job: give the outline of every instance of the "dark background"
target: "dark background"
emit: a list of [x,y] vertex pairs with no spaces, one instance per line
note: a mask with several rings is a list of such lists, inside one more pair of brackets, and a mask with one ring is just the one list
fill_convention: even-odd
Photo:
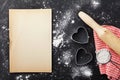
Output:
[[[98,66],[96,63],[95,54],[95,50],[93,34],[92,29],[90,28],[84,23],[82,21],[78,16],[78,12],[81,10],[87,13],[96,20],[99,24],[103,25],[104,24],[113,25],[119,27],[120,27],[120,0],[0,0],[0,80],[107,80],[106,76],[104,75],[100,75],[99,68],[98,70]],[[52,10],[52,16],[53,38],[53,49],[52,53],[53,63],[53,69],[52,73],[26,73],[10,74],[9,71],[9,24],[9,17],[8,19],[9,13],[9,9],[46,9],[51,8]],[[80,66],[76,65],[74,61],[76,52],[80,47],[84,47],[87,51],[91,53],[94,57],[92,61],[86,65]],[[89,39],[89,43],[82,45],[71,40],[71,38],[72,34],[76,32],[76,30],[81,26],[86,28],[88,32],[90,37]],[[84,68],[89,71],[90,71],[91,75],[87,76],[83,74],[79,71],[82,68],[84,72]]]

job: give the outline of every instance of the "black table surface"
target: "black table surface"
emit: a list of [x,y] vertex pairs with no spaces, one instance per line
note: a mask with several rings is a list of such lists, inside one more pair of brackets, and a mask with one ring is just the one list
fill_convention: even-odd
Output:
[[[78,16],[78,11],[83,11],[87,13],[96,20],[99,24],[103,25],[105,24],[109,25],[113,25],[119,28],[120,26],[120,0],[0,0],[0,80],[107,80],[106,75],[102,75],[100,74],[98,66],[96,62],[95,47],[93,35],[93,30],[86,25]],[[52,73],[19,73],[13,74],[9,73],[9,24],[9,9],[52,9],[52,28],[53,32],[52,34],[53,38],[52,51]],[[75,64],[75,56],[76,52],[80,47],[84,47],[87,51],[93,55],[93,58],[91,62],[85,65],[80,66]],[[76,31],[80,26],[84,27],[87,29],[89,36],[89,42],[86,44],[81,44],[74,42],[71,38],[72,34],[76,32]]]

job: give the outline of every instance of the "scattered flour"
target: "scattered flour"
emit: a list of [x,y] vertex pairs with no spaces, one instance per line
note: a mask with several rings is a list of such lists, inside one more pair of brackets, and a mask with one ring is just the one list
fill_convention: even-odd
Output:
[[72,78],[74,79],[76,77],[80,77],[81,76],[89,78],[92,76],[92,70],[87,66],[84,66],[80,67],[73,67],[72,70]]
[[[54,37],[53,38],[53,46],[56,47],[60,47],[64,46],[64,43],[66,43],[66,39],[65,41],[64,38],[65,32],[63,31],[67,28],[68,22],[69,24],[70,20],[72,25],[73,24],[76,22],[73,20],[71,22],[71,20],[73,14],[72,10],[68,10],[64,13],[60,13],[64,15],[57,21],[60,21],[56,23],[55,26],[55,30],[53,30]],[[54,17],[58,19],[58,16],[57,15]],[[58,14],[60,11],[57,11]]]
[[61,43],[62,44],[64,40],[63,38],[65,34],[66,33],[62,33],[62,34],[57,35],[53,37],[53,46],[55,47],[59,47]]
[[61,58],[62,62],[63,64],[64,62],[65,66],[69,66],[70,63],[73,56],[71,53],[72,52],[68,50],[68,51],[63,52],[62,59]]
[[80,70],[83,76],[88,77],[92,76],[92,72],[90,68],[87,66],[83,67],[81,67]]
[[5,30],[7,26],[3,25],[1,28],[4,30],[4,28]]
[[16,80],[30,80],[28,79],[32,76],[30,75],[18,75],[17,77],[16,75]]
[[75,20],[71,20],[71,24],[74,24],[75,22]]
[[91,5],[94,9],[98,8],[101,4],[101,0],[91,0]]

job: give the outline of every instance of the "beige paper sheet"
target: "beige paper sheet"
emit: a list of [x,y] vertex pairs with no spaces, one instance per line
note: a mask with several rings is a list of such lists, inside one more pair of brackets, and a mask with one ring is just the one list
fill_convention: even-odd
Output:
[[51,9],[10,9],[9,12],[9,26],[10,32],[9,30],[10,44],[10,49],[9,47],[10,53],[9,57],[10,61],[10,73],[28,72],[51,72],[52,70],[52,53],[51,49],[52,39],[51,35],[52,27],[51,28],[52,18],[51,20],[52,13]]

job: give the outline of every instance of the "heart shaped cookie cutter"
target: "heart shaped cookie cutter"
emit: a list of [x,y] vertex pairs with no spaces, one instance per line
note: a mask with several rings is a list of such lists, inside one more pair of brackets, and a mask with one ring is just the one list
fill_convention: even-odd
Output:
[[75,63],[78,65],[84,65],[90,62],[93,58],[92,54],[88,52],[87,51],[85,48],[82,47],[78,49],[76,54],[75,57]]
[[77,43],[84,44],[88,43],[89,39],[88,31],[87,31],[85,27],[80,26],[76,32],[74,34],[73,32],[72,39],[73,41]]

